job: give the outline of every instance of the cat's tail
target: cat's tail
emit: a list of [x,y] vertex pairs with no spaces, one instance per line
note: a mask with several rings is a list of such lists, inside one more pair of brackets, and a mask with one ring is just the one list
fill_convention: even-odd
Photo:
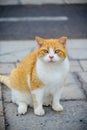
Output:
[[4,84],[10,88],[11,84],[10,83],[10,77],[8,76],[4,76],[0,75],[0,82]]

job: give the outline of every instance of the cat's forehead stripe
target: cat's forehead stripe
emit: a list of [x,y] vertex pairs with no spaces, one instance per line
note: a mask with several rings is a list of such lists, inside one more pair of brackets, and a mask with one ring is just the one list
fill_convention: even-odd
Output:
[[51,48],[50,47],[49,52],[50,54],[54,54],[54,50]]

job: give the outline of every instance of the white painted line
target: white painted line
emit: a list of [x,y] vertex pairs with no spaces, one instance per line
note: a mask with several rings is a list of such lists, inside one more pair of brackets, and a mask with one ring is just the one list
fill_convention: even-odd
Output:
[[17,17],[19,18],[15,17],[4,18],[6,17],[2,18],[0,18],[0,22],[23,22],[27,21],[31,22],[32,21],[67,21],[68,19],[68,17],[67,16],[63,16],[51,17],[47,16],[49,17],[44,16],[40,16],[42,17]]

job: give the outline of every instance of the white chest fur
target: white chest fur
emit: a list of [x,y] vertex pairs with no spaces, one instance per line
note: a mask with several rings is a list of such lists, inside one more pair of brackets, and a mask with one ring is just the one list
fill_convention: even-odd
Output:
[[36,68],[37,74],[40,80],[47,86],[54,86],[62,84],[69,70],[69,62],[67,57],[63,62],[59,63],[45,63],[38,59],[37,61]]

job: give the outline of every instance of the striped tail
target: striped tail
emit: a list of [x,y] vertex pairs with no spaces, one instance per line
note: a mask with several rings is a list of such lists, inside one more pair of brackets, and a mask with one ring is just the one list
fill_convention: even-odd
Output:
[[10,77],[8,76],[4,76],[0,75],[0,82],[4,84],[10,88],[11,87],[10,82]]

